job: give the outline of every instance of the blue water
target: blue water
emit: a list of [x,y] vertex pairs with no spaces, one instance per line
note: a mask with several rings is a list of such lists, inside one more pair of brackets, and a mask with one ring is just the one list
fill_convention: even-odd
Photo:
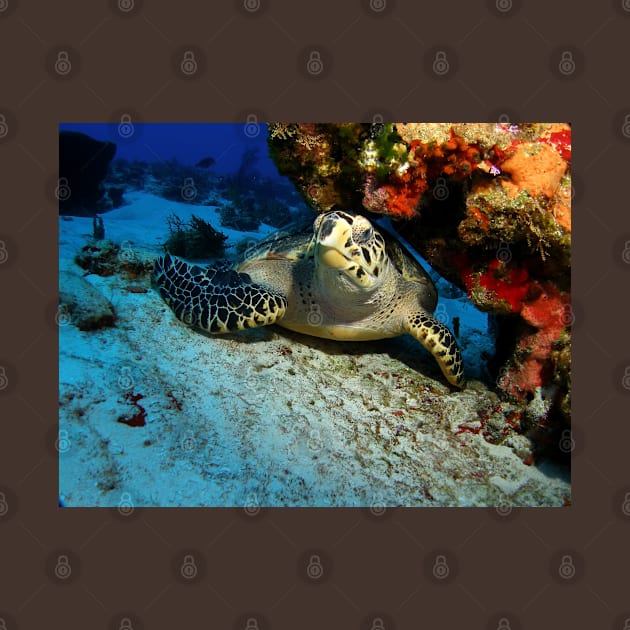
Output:
[[239,167],[244,150],[255,147],[258,151],[256,167],[262,177],[278,177],[276,166],[269,157],[266,139],[267,135],[267,124],[205,123],[157,123],[135,124],[123,121],[119,123],[63,123],[59,125],[59,131],[76,131],[84,133],[98,140],[114,142],[117,146],[116,159],[141,160],[149,162],[166,161],[176,158],[181,164],[193,166],[206,157],[214,157],[215,163],[208,171],[220,175],[235,172]]

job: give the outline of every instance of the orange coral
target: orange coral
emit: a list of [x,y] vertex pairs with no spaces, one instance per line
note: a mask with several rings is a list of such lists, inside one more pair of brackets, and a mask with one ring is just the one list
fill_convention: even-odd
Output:
[[516,147],[514,153],[501,164],[501,169],[511,175],[511,180],[502,180],[502,184],[509,196],[514,197],[522,190],[527,190],[531,196],[542,194],[549,198],[553,197],[559,189],[561,179],[567,169],[567,163],[553,148],[546,144],[538,143],[523,143]]

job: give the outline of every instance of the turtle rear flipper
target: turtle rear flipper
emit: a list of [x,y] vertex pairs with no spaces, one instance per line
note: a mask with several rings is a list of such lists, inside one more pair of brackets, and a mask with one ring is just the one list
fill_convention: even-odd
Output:
[[190,264],[166,254],[155,261],[154,278],[161,295],[178,319],[188,325],[200,328],[211,333],[224,333],[273,324],[277,320],[284,316],[287,304],[285,297],[252,282],[247,274],[238,272],[228,266],[220,266],[205,268]]
[[432,353],[446,378],[453,385],[462,389],[465,385],[463,363],[459,347],[454,337],[448,328],[426,312],[418,311],[407,318],[407,332],[413,336],[428,350]]

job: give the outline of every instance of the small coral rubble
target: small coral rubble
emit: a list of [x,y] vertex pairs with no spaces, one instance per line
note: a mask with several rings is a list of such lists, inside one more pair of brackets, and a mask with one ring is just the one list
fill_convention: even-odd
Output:
[[479,309],[498,316],[502,348],[497,348],[501,363],[497,366],[499,388],[512,399],[526,403],[543,391],[554,401],[550,407],[568,422],[570,418],[570,351],[572,318],[570,296],[571,240],[571,127],[563,123],[504,124],[500,123],[444,123],[312,124],[278,123],[270,124],[269,149],[281,172],[289,176],[312,208],[322,212],[338,206],[387,215],[395,221],[395,226],[440,274],[462,289]]

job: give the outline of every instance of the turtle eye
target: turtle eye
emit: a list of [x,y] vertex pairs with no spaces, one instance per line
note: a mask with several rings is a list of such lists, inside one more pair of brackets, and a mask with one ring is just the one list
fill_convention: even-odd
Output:
[[374,231],[369,220],[361,216],[356,216],[353,226],[353,237],[356,243],[365,243],[374,237]]
[[374,230],[369,224],[367,227],[359,232],[356,239],[360,243],[364,243],[372,239],[374,235]]

